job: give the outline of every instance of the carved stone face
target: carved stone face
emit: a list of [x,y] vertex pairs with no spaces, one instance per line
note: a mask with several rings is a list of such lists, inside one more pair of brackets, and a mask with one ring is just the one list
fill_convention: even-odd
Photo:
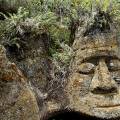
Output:
[[100,118],[108,118],[106,119],[120,117],[120,66],[119,49],[118,44],[115,37],[108,36],[110,37],[108,38],[103,38],[99,36],[100,39],[92,39],[84,38],[84,40],[80,41],[79,40],[75,41],[74,46],[72,46],[76,48],[75,55],[75,56],[72,63],[71,68],[73,70],[66,87],[67,96],[68,96],[70,102],[68,106],[71,110],[78,111],[82,113]]

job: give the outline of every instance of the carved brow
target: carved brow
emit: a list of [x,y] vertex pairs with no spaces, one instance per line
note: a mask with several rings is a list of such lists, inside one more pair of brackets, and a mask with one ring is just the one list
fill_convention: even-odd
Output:
[[112,59],[116,59],[120,60],[120,58],[118,56],[114,55],[111,56],[109,55],[110,56],[106,55],[101,56],[103,55],[99,56],[93,56],[84,58],[81,63],[88,62],[93,62],[91,61],[95,62],[99,61],[98,60],[102,58],[109,59],[109,60]]

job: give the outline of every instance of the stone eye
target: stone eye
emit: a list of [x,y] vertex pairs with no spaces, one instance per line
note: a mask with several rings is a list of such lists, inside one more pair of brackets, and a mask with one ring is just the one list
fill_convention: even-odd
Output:
[[94,73],[95,65],[91,63],[82,63],[79,67],[78,65],[78,70],[80,74],[90,74]]
[[114,80],[119,84],[120,84],[120,77],[113,77]]
[[114,60],[110,60],[108,65],[108,69],[111,71],[115,71],[120,70],[120,61],[116,59]]

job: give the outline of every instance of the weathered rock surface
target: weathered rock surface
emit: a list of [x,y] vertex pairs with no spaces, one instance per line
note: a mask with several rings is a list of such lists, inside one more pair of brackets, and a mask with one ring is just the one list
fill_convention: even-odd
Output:
[[39,110],[36,99],[34,94],[30,88],[27,84],[27,83],[26,79],[22,73],[16,66],[14,63],[9,62],[7,58],[6,59],[6,55],[4,47],[0,45],[0,120],[39,120]]
[[12,61],[16,63],[18,67],[22,70],[24,74],[27,78],[28,80],[27,82],[31,84],[36,93],[38,97],[42,97],[41,92],[46,92],[48,84],[51,79],[50,73],[51,67],[51,62],[48,57],[49,43],[49,36],[46,34],[37,35],[31,32],[32,33],[24,33],[22,37],[22,34],[20,40],[25,44],[20,44],[20,48],[22,48],[18,50],[15,46],[12,46],[6,45],[7,53],[7,57]]

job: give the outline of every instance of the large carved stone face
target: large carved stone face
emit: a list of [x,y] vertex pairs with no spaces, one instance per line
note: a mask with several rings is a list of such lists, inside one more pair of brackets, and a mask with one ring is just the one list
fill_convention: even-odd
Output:
[[110,36],[107,38],[103,38],[99,36],[100,39],[96,39],[96,38],[92,39],[84,38],[84,40],[80,41],[79,40],[75,41],[74,46],[72,46],[76,48],[75,55],[74,59],[72,63],[71,68],[73,70],[67,85],[66,88],[67,95],[69,99],[70,102],[68,106],[71,109],[75,111],[80,111],[78,112],[84,113],[88,115],[93,116],[100,118],[108,118],[106,119],[120,117],[120,64],[119,51],[118,44],[115,37]]

